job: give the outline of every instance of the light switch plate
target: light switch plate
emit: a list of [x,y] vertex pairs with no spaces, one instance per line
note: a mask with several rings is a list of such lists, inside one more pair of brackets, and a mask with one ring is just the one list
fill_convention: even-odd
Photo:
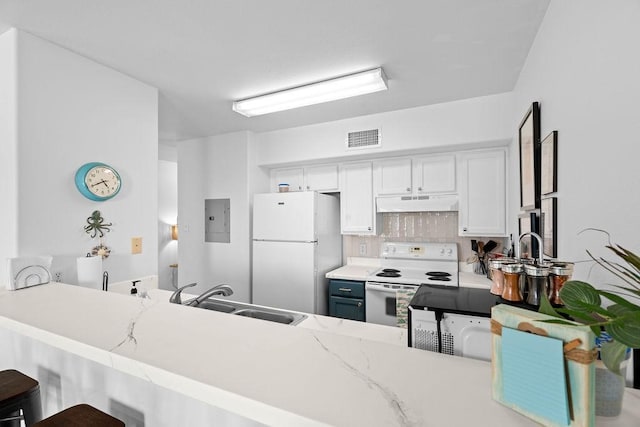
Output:
[[134,254],[138,254],[142,253],[142,237],[133,237],[131,240],[131,253]]

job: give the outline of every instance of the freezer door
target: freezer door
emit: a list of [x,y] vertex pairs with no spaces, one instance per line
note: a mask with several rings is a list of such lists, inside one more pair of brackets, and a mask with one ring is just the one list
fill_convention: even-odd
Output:
[[316,200],[317,194],[313,192],[292,192],[290,193],[274,193],[258,194],[254,195],[253,216],[253,240],[298,241],[316,241],[315,217],[316,213]]
[[253,241],[253,303],[261,305],[309,313],[317,313],[316,303],[315,243],[285,242],[273,242]]

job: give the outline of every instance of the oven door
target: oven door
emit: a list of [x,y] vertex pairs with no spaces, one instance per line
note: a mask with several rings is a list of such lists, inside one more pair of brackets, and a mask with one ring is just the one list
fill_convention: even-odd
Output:
[[392,326],[398,326],[398,315],[406,317],[407,313],[408,301],[400,308],[400,313],[397,312],[397,291],[408,291],[415,292],[418,286],[392,284],[379,282],[366,282],[365,287],[366,292],[365,296],[366,316],[366,322]]

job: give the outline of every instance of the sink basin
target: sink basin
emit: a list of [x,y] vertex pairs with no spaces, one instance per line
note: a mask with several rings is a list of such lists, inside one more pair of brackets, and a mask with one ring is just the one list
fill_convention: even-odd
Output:
[[224,303],[214,302],[209,300],[205,300],[196,307],[200,308],[227,313],[233,312],[236,308],[232,305]]
[[307,315],[301,313],[293,312],[266,307],[263,307],[232,301],[209,298],[195,307],[210,310],[267,321],[291,325],[296,325],[306,319]]
[[292,324],[295,320],[294,316],[290,314],[276,313],[255,309],[243,309],[235,312],[234,314],[241,316],[254,318],[264,320],[280,323],[287,324]]

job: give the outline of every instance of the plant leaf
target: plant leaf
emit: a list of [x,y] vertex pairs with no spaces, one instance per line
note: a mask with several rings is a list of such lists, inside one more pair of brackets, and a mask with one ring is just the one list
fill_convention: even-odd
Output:
[[[631,294],[630,296],[637,298],[640,298],[640,289],[630,288],[624,286],[618,285],[613,285],[617,288],[625,291]],[[622,295],[627,296],[627,295],[626,295],[620,291],[615,291]]]
[[539,320],[542,322],[547,323],[558,324],[574,326],[578,326],[575,322],[571,322],[571,321],[554,318],[555,319],[551,319]]
[[598,293],[603,296],[615,303],[628,308],[632,310],[640,310],[640,306],[637,305],[630,302],[623,297],[619,295],[610,292],[599,290]]
[[628,264],[636,269],[636,271],[640,272],[640,257],[631,251],[626,249],[620,245],[616,244],[617,245],[610,245],[606,247],[612,250],[617,255],[626,261]]
[[577,311],[564,308],[559,308],[555,310],[559,313],[564,314],[581,323],[586,324],[601,323],[601,321],[607,321],[604,319],[598,319],[593,315],[589,312]]
[[632,310],[620,305],[614,305],[610,307],[611,311],[616,313],[617,317],[605,326],[605,330],[611,337],[625,345],[632,348],[640,348],[640,311]]
[[543,292],[538,312],[554,317],[563,318],[561,314],[556,311],[551,304],[545,292]]
[[620,369],[622,361],[626,358],[627,346],[619,342],[614,340],[615,341],[604,342],[601,344],[600,355],[601,359],[607,368],[617,375],[621,375]]
[[[616,263],[611,262],[603,258],[598,258],[594,257],[592,253],[587,250],[587,253],[596,263],[622,280],[628,283],[633,287],[638,288],[632,282],[639,283],[638,276],[631,271],[623,267]],[[612,248],[612,246],[607,246],[608,248]]]
[[[560,297],[567,308],[571,310],[589,313],[593,311],[590,307],[595,306],[599,307],[601,303],[600,296],[595,288],[586,282],[572,280],[566,282],[560,290]],[[588,308],[585,304],[589,305]]]

